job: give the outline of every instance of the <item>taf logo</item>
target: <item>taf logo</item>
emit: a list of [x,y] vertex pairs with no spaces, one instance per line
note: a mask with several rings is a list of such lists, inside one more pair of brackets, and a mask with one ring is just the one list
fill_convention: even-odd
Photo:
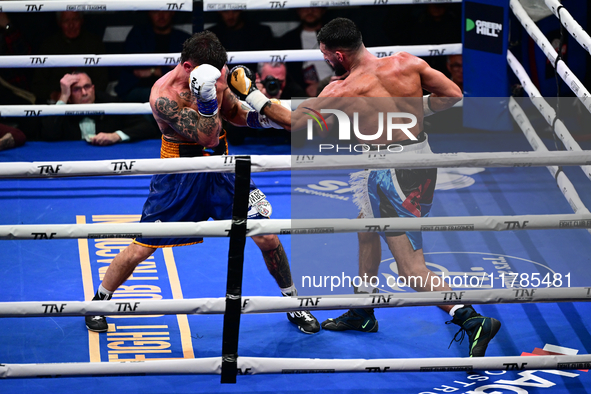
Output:
[[39,174],[42,175],[48,175],[60,173],[59,172],[62,166],[62,164],[58,164],[54,167],[53,165],[41,165],[36,167],[40,169]]
[[45,63],[48,58],[49,57],[30,57],[31,61],[30,65],[31,64],[45,64]]
[[28,12],[40,12],[44,4],[26,4],[25,6],[27,7],[26,10]]
[[135,162],[137,161],[133,160],[132,160],[128,162],[124,161],[120,161],[112,162],[111,163],[113,166],[113,171],[117,172],[124,171],[131,171]]
[[98,65],[101,58],[102,57],[95,57],[97,58],[91,57],[83,57],[84,61],[85,61],[85,65]]
[[278,55],[270,55],[270,62],[275,63],[281,63],[285,62],[287,55],[282,55],[284,56]]
[[165,64],[175,64],[180,62],[180,58],[170,57],[164,57]]

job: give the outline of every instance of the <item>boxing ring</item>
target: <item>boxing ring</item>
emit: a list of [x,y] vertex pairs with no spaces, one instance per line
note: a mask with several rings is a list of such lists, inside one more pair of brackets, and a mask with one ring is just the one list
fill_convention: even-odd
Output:
[[[112,147],[108,152],[82,142],[34,143],[0,155],[0,189],[5,200],[0,231],[4,256],[0,310],[3,324],[0,375],[1,392],[44,390],[158,392],[284,392],[321,390],[395,392],[588,392],[591,349],[588,263],[591,244],[587,230],[591,228],[588,144],[577,145],[547,105],[538,106],[569,152],[550,152],[514,99],[508,107],[525,134],[503,136],[429,135],[435,153],[428,161],[406,158],[397,164],[405,168],[441,167],[439,188],[431,219],[375,219],[355,220],[326,217],[327,205],[341,213],[341,218],[354,218],[357,214],[347,189],[322,189],[327,180],[346,183],[351,168],[367,168],[369,163],[360,158],[354,163],[329,157],[295,165],[290,149],[262,144],[231,149],[235,155],[251,155],[253,178],[273,203],[274,220],[247,222],[246,234],[280,233],[301,298],[281,298],[252,242],[246,245],[237,370],[238,375],[237,386],[218,384],[223,362],[220,352],[226,298],[224,274],[231,222],[135,224],[147,193],[150,173],[235,170],[236,156],[167,161],[158,159],[159,140]],[[481,264],[484,271],[509,265],[515,271],[561,274],[561,286],[504,286],[501,281],[482,290],[456,289],[453,294],[415,293],[387,287],[379,297],[349,298],[350,290],[330,298],[301,287],[299,281],[319,259],[343,259],[343,271],[356,272],[355,232],[388,224],[391,229],[420,230],[429,225],[440,229],[424,233],[426,258],[444,273],[476,273],[470,268]],[[138,233],[152,236],[178,234],[208,237],[203,245],[163,250],[138,268],[110,302],[89,302],[110,258]],[[482,360],[465,358],[465,346],[447,346],[454,330],[443,325],[444,313],[424,306],[449,303],[458,296],[462,302],[478,304],[483,314],[500,317],[504,325]],[[354,332],[302,335],[278,312],[301,309],[302,303],[321,321],[353,305],[377,307],[381,330],[374,334]],[[328,248],[306,266],[299,265],[306,251],[294,247],[294,237],[304,237],[311,247],[335,244],[335,234],[350,237],[349,247],[338,251]],[[108,113],[150,113],[147,104],[95,105],[88,109],[68,106],[70,111],[104,111]],[[80,316],[98,313],[112,315],[110,331],[105,335],[87,332]],[[0,108],[2,115],[23,116],[29,111],[40,111],[39,116],[59,113],[54,105]],[[305,194],[310,219],[291,219],[292,194]],[[507,56],[533,101],[538,99],[514,58]],[[145,57],[133,64],[151,65],[178,54]],[[252,53],[245,57],[234,62],[268,60],[269,53]],[[394,276],[391,257],[382,262],[379,274]],[[331,235],[312,229],[332,227]]]

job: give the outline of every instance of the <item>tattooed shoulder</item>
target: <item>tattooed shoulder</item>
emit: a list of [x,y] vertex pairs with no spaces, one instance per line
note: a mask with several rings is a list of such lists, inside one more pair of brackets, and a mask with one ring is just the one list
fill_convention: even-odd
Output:
[[160,115],[166,118],[170,118],[178,114],[179,110],[179,106],[178,103],[172,100],[167,97],[160,97],[156,99],[155,105],[156,109]]
[[184,91],[186,92],[180,92],[179,94],[180,98],[187,102],[192,104],[196,103],[196,101],[194,97],[189,91]]

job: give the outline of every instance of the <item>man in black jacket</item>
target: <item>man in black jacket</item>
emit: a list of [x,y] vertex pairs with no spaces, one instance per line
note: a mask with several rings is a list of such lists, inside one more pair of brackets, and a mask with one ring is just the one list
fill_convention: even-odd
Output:
[[[106,50],[101,38],[84,28],[84,16],[82,12],[69,11],[57,12],[57,20],[60,31],[47,37],[36,50],[37,45],[33,41],[33,55],[39,55],[43,56],[50,55],[95,54],[105,54]],[[36,97],[36,104],[46,104],[55,102],[59,94],[57,86],[61,76],[76,69],[76,67],[42,67],[34,70],[31,88]],[[107,67],[93,67],[87,69],[87,74],[91,76],[99,91],[106,89],[109,80]]]
[[[83,139],[94,145],[110,145],[121,142],[155,138],[160,138],[161,134],[154,126],[141,115],[92,115],[88,116],[50,116],[42,119],[42,139],[47,141],[70,140],[78,140]],[[95,88],[89,76],[84,73],[65,74],[60,81],[61,95],[56,105],[75,104],[85,104],[115,102],[116,98],[100,92],[95,95]]]
[[[309,7],[307,8],[299,8],[296,10],[300,20],[300,25],[295,29],[289,31],[282,36],[279,40],[279,45],[284,49],[318,49],[318,43],[316,37],[317,33],[323,27],[323,18],[326,11],[326,7]],[[306,62],[290,62],[286,64],[288,73],[293,77],[294,81],[304,89],[308,97],[316,97],[319,82],[325,78],[333,75],[332,69],[323,61],[310,61]]]

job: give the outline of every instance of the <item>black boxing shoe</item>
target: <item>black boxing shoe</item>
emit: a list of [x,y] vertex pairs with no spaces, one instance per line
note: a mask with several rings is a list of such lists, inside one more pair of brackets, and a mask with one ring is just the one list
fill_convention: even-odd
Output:
[[103,316],[85,316],[85,320],[87,329],[94,332],[104,332],[108,331],[108,326],[106,318]]
[[[87,329],[94,332],[108,332],[108,324],[106,318],[103,316],[85,316],[85,321]],[[93,301],[110,300],[112,296],[107,294],[101,293],[97,290],[92,300]]]
[[[469,357],[484,357],[488,344],[494,337],[500,328],[502,324],[496,319],[482,316],[474,310],[472,306],[468,305],[455,311],[454,318],[445,324],[453,323],[459,325],[460,329],[455,335],[450,344],[456,341],[461,343],[464,339],[465,333],[468,333],[469,341]],[[460,335],[460,339],[455,339]]]
[[308,311],[295,311],[293,312],[288,312],[287,315],[289,321],[297,326],[300,331],[307,334],[313,334],[319,332],[320,328],[320,325],[317,319]]
[[360,308],[358,309],[349,309],[347,312],[335,319],[329,318],[322,323],[322,328],[327,330],[338,331],[355,330],[365,332],[377,332],[379,326],[374,314],[373,308]]

